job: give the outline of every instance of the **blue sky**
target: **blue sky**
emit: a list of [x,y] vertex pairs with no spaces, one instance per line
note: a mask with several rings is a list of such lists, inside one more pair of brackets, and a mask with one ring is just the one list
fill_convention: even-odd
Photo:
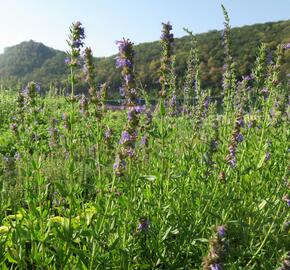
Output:
[[226,7],[230,16],[232,27],[257,23],[290,19],[290,0],[162,0],[62,0],[0,0],[0,53],[5,47],[17,44],[23,41],[32,39],[43,43],[51,47],[62,50],[67,49],[66,39],[68,34],[68,29],[71,22],[79,20],[83,23],[86,31],[86,45],[92,48],[95,56],[108,56],[117,52],[115,41],[124,37],[129,38],[136,44],[143,42],[153,41],[159,39],[162,21],[170,21],[173,25],[174,36],[179,37],[184,35],[182,28],[187,27],[196,33],[200,33],[215,29],[221,29],[223,25],[223,16],[220,6],[223,2]]

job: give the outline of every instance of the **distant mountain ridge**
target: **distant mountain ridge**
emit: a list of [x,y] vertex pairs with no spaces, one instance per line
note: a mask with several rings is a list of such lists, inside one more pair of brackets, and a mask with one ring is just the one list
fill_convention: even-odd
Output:
[[[4,53],[0,55],[0,83],[5,86],[19,87],[31,80],[41,83],[44,89],[48,89],[50,82],[63,88],[66,84],[69,71],[64,62],[67,53],[45,46],[44,44],[30,40],[5,49]],[[239,76],[249,74],[255,59],[258,47],[261,42],[267,43],[270,50],[274,50],[279,43],[290,43],[290,20],[286,21],[272,22],[241,27],[232,29],[233,49],[233,55],[237,63]],[[224,58],[220,32],[216,30],[201,34],[198,34],[197,37],[200,50],[202,77],[202,87],[209,87],[216,90],[220,88],[222,75],[222,69]],[[160,63],[161,51],[159,41],[144,43],[135,46],[136,56],[136,68],[138,80],[150,90],[158,88],[158,71]],[[120,72],[115,67],[115,56],[95,58],[96,70],[96,77],[98,82],[110,81],[111,85],[112,95],[117,95],[117,90],[120,84]],[[181,85],[186,66],[186,61],[190,48],[190,39],[187,35],[183,37],[175,39],[176,71]],[[290,73],[290,56],[288,50],[283,68],[284,73]],[[79,91],[85,91],[85,88],[79,88]]]

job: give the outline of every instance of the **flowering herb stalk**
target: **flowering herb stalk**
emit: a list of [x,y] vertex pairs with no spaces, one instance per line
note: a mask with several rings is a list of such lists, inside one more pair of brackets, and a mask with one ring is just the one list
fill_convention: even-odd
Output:
[[267,76],[267,48],[265,43],[261,43],[256,60],[252,71],[253,83],[253,90],[251,91],[251,95],[249,99],[251,103],[254,107],[255,108],[253,109],[261,107],[258,105],[261,104],[261,96],[264,96],[264,92],[263,89],[265,89],[265,84]]
[[218,227],[215,236],[210,239],[210,250],[207,256],[205,258],[204,256],[203,265],[203,270],[222,270],[223,268],[223,262],[225,257],[226,251],[226,232],[227,230],[225,225],[223,225]]
[[142,135],[141,140],[141,147],[143,148],[144,152],[143,164],[145,165],[149,160],[149,154],[150,150],[149,145],[150,133],[152,130],[152,122],[153,118],[152,113],[152,106],[151,106],[148,94],[143,90],[141,89],[143,97],[144,97],[146,103],[145,104],[144,112],[142,113],[143,117],[141,120],[140,130]]
[[232,108],[233,104],[233,97],[235,90],[236,85],[235,64],[232,57],[232,49],[231,30],[229,17],[227,12],[224,6],[222,4],[222,8],[225,20],[224,25],[225,27],[222,32],[223,43],[224,49],[225,59],[225,63],[223,67],[223,83],[224,108],[227,115]]
[[191,49],[189,55],[187,59],[187,65],[185,78],[185,82],[183,87],[184,95],[184,100],[183,111],[186,115],[187,114],[191,111],[190,108],[191,105],[194,105],[194,100],[198,97],[196,96],[200,96],[200,69],[199,50],[197,46],[197,40],[195,36],[194,36],[192,32],[185,28],[184,27],[184,31],[185,31],[190,35],[191,41]]
[[241,108],[239,112],[237,115],[237,117],[235,123],[234,130],[233,130],[229,146],[229,153],[226,157],[226,160],[228,164],[232,167],[235,167],[237,163],[236,158],[237,147],[239,143],[243,141],[243,136],[241,133],[241,128],[244,127],[244,116],[243,111]]
[[[89,94],[89,103],[93,105],[94,107],[94,116],[99,122],[102,118],[102,107],[101,92],[97,90],[96,84],[95,81],[95,67],[93,63],[93,58],[92,51],[90,48],[86,48],[84,52],[84,59],[85,61],[84,66],[85,82],[88,84],[89,88],[88,92]],[[103,85],[105,86],[101,86],[102,89],[108,85],[106,84]]]
[[[159,81],[161,85],[161,89],[159,92],[160,99],[159,100],[160,127],[158,131],[158,137],[161,142],[161,172],[162,170],[161,178],[162,183],[164,178],[165,172],[165,158],[163,152],[165,148],[165,138],[168,133],[165,128],[166,103],[169,93],[172,80],[171,72],[172,68],[172,62],[173,46],[174,38],[171,32],[173,26],[169,23],[162,23],[161,44],[162,50],[162,54],[160,70],[160,76]],[[171,97],[171,101],[172,105],[176,104],[176,95]]]
[[122,68],[122,73],[123,79],[122,88],[124,92],[125,99],[125,103],[127,107],[127,122],[122,132],[121,138],[119,142],[120,145],[116,157],[115,162],[113,167],[115,172],[116,176],[120,176],[124,175],[126,168],[126,159],[128,158],[132,159],[135,155],[135,145],[137,137],[137,133],[139,122],[140,107],[137,104],[137,94],[135,81],[134,68],[134,56],[133,43],[129,39],[125,39],[116,42],[119,48],[119,55],[116,60],[116,68]]
[[89,116],[89,108],[88,104],[89,104],[88,98],[84,95],[82,95],[79,100],[80,113],[82,114],[84,118],[85,118]]
[[172,27],[172,26],[169,22],[167,23],[162,23],[162,29],[161,40],[162,54],[160,71],[161,75],[159,79],[159,81],[161,85],[161,90],[159,93],[163,104],[166,98],[167,97],[170,86],[170,76],[172,64],[172,53],[173,47],[172,49],[174,39],[173,34],[171,33]]
[[75,69],[78,65],[81,52],[81,48],[85,45],[83,41],[85,37],[84,29],[82,26],[81,22],[77,21],[70,26],[70,31],[69,40],[67,40],[67,42],[70,48],[70,51],[68,52],[69,56],[66,60],[67,65],[70,67],[70,75],[71,93],[71,97],[73,100],[74,96],[74,88],[76,80],[75,81],[75,76],[74,71]]
[[54,148],[58,145],[59,141],[59,131],[57,127],[58,120],[54,118],[51,121],[51,127],[49,129],[49,133],[50,135],[49,140],[49,144],[50,148]]
[[170,115],[172,116],[176,116],[177,114],[177,95],[176,91],[177,87],[177,80],[175,72],[175,56],[172,57],[172,62],[170,71],[169,90],[170,96],[169,103],[169,107]]
[[260,156],[262,150],[262,146],[264,139],[265,133],[268,125],[268,121],[270,116],[270,110],[273,106],[273,93],[274,93],[280,89],[282,85],[281,80],[281,68],[284,52],[283,46],[282,45],[278,45],[276,51],[276,60],[274,64],[268,66],[268,75],[267,79],[265,83],[267,94],[264,99],[262,103],[261,109],[266,113],[263,114],[262,125],[262,131],[261,133],[259,147],[258,145],[259,152],[258,156]]
[[101,129],[102,125],[102,121],[106,107],[106,103],[108,87],[108,83],[101,84],[100,90],[97,90],[95,79],[95,67],[93,61],[93,57],[91,48],[86,48],[84,52],[84,61],[85,59],[84,67],[85,81],[89,87],[88,94],[89,92],[88,105],[93,105],[94,112],[93,115],[96,120],[97,140],[96,144],[97,158],[97,163],[99,178],[100,180],[101,174],[100,158],[101,148],[101,144],[100,144],[102,137],[102,133]]

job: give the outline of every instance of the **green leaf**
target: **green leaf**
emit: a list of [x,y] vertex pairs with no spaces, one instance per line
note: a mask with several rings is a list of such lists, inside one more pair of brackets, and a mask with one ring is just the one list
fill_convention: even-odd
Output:
[[162,241],[164,241],[167,237],[170,232],[172,227],[170,226],[166,231],[163,237],[162,236]]
[[161,101],[160,104],[160,115],[163,116],[164,116],[166,112],[164,104],[165,103]]
[[140,176],[141,178],[147,180],[152,181],[156,180],[156,176],[154,175],[144,175]]

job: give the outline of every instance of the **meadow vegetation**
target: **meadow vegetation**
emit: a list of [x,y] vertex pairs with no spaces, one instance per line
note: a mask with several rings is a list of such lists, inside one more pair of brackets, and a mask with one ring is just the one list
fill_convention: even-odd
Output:
[[[42,94],[38,84],[32,81],[18,93],[2,90],[0,94],[0,210],[0,269],[199,269],[210,270],[233,269],[290,269],[289,168],[289,82],[281,70],[284,59],[289,56],[290,43],[278,44],[269,62],[269,47],[264,43],[260,44],[250,71],[238,80],[237,63],[233,55],[231,30],[227,11],[223,8],[225,23],[221,41],[224,49],[221,97],[214,99],[212,89],[202,88],[201,57],[196,36],[186,29],[191,46],[182,84],[177,82],[179,78],[176,69],[177,57],[174,53],[174,39],[170,23],[162,23],[159,69],[159,92],[155,107],[151,105],[148,90],[138,84],[133,43],[128,38],[118,41],[119,54],[115,62],[121,78],[120,93],[127,110],[110,111],[106,105],[110,85],[104,80],[99,87],[96,81],[96,68],[90,47],[84,49],[85,32],[81,22],[71,24],[68,40],[69,51],[66,60],[70,93],[66,95]],[[81,79],[85,83],[87,95],[76,95],[75,88]],[[140,99],[145,100],[145,104],[140,104]]]

